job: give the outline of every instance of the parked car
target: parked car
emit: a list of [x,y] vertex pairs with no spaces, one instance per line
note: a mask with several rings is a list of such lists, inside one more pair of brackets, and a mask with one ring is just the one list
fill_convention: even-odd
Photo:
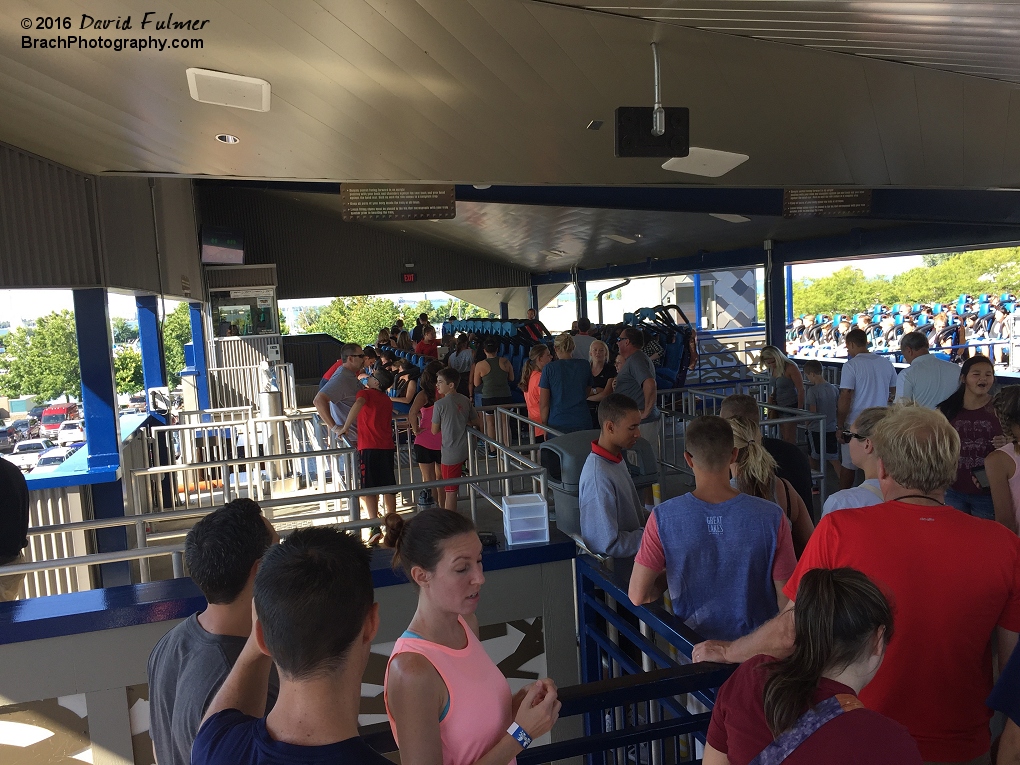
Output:
[[13,450],[14,446],[19,439],[18,433],[13,424],[0,424],[0,452],[9,453]]
[[31,475],[38,475],[53,472],[81,447],[75,444],[74,446],[61,446],[53,447],[41,453],[39,457],[36,465],[31,471]]
[[41,419],[41,431],[40,436],[44,438],[55,438],[62,423],[66,420],[80,419],[82,415],[79,404],[72,402],[70,403],[52,404],[43,411]]
[[22,441],[17,443],[12,453],[7,459],[11,462],[19,467],[23,472],[28,472],[35,467],[42,453],[55,445],[51,440],[43,438]]
[[29,413],[29,418],[37,421],[41,420],[42,415],[48,405],[41,405],[32,408]]
[[82,420],[66,420],[60,424],[57,436],[57,445],[64,446],[74,443],[85,442],[86,436]]
[[16,420],[12,423],[18,434],[18,440],[22,440],[30,438],[38,438],[40,433],[40,425],[38,420],[32,417],[25,419]]

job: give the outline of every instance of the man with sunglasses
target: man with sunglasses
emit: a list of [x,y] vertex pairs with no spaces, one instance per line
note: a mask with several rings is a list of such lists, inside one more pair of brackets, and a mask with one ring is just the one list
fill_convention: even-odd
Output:
[[871,506],[881,503],[883,499],[879,478],[879,459],[874,447],[871,437],[877,425],[890,411],[888,407],[873,407],[863,411],[849,428],[841,432],[841,437],[848,446],[851,459],[856,467],[864,471],[865,480],[859,486],[835,492],[826,499],[822,513],[822,517],[836,510]]
[[[364,388],[358,378],[364,366],[365,355],[360,345],[353,343],[347,343],[341,349],[342,366],[320,390],[312,401],[321,419],[332,432],[339,432],[356,399],[358,392]],[[345,434],[352,446],[357,446],[357,428],[355,423]]]

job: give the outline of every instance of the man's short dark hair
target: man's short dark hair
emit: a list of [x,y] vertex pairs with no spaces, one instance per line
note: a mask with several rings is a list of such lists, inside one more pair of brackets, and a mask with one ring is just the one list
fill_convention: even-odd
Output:
[[634,400],[628,396],[618,393],[614,393],[607,396],[599,403],[598,410],[598,419],[600,427],[604,427],[605,422],[612,422],[617,425],[628,413],[641,411]]
[[906,334],[901,338],[900,345],[901,349],[909,350],[915,353],[929,350],[929,344],[927,336],[923,332],[915,331]]
[[743,417],[754,422],[760,422],[761,418],[759,403],[756,399],[749,395],[745,394],[732,394],[724,399],[720,407],[720,414],[726,418],[735,417]]
[[266,553],[255,580],[254,603],[267,647],[280,672],[294,679],[303,679],[319,674],[329,674],[342,667],[350,649],[360,634],[374,601],[369,552],[358,537],[331,526],[301,528]]
[[698,417],[686,425],[685,433],[685,451],[691,454],[697,464],[711,470],[717,470],[728,464],[734,448],[733,429],[728,421],[712,414]]
[[341,361],[346,362],[348,358],[359,353],[362,349],[361,345],[354,343],[346,343],[341,348]]
[[634,327],[628,326],[620,332],[620,337],[627,339],[634,348],[641,349],[644,347],[644,335],[640,330]]
[[419,323],[423,323],[428,321],[428,317],[427,313],[420,313],[417,319]]
[[376,378],[380,385],[380,388],[385,391],[393,385],[394,375],[389,371],[383,368],[380,368],[374,372],[373,376]]
[[804,372],[806,373],[822,375],[822,365],[817,359],[811,359],[804,363]]
[[858,347],[868,348],[869,344],[867,336],[865,332],[858,328],[850,330],[846,335],[845,340],[846,345],[851,345]]
[[197,522],[188,533],[185,542],[184,556],[189,574],[210,604],[227,604],[233,602],[245,587],[253,565],[263,557],[273,538],[265,522],[259,505],[251,499],[239,498],[214,511]]
[[458,385],[460,381],[460,372],[452,367],[447,366],[437,372],[437,377],[448,384]]
[[578,328],[579,332],[586,333],[590,330],[591,326],[591,321],[587,318],[583,317],[577,320]]

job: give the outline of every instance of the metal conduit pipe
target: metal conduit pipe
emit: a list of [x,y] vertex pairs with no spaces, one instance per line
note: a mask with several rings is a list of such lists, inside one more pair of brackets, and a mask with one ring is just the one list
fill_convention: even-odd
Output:
[[599,325],[604,324],[602,299],[604,295],[628,285],[631,281],[629,278],[620,283],[603,290],[597,294],[598,314],[598,321]]

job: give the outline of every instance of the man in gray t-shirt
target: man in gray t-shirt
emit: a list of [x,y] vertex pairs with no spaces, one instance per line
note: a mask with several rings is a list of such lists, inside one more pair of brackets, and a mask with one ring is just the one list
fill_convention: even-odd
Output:
[[[159,765],[190,765],[192,746],[205,711],[236,661],[251,632],[252,588],[259,561],[270,545],[279,541],[279,537],[262,514],[258,504],[248,499],[238,499],[206,516],[190,530],[185,542],[185,561],[192,578],[205,595],[208,605],[201,613],[192,615],[169,631],[157,644],[150,655],[148,665],[150,727],[154,752]],[[270,710],[275,702],[279,682],[275,667],[271,672],[266,711]]]
[[[319,391],[313,400],[313,404],[322,420],[330,430],[339,430],[343,425],[359,391],[364,387],[358,378],[364,366],[364,354],[360,344],[348,343],[341,348],[341,357],[343,364],[332,377]],[[352,424],[346,435],[349,442],[356,447],[357,441],[357,433],[356,424]]]

